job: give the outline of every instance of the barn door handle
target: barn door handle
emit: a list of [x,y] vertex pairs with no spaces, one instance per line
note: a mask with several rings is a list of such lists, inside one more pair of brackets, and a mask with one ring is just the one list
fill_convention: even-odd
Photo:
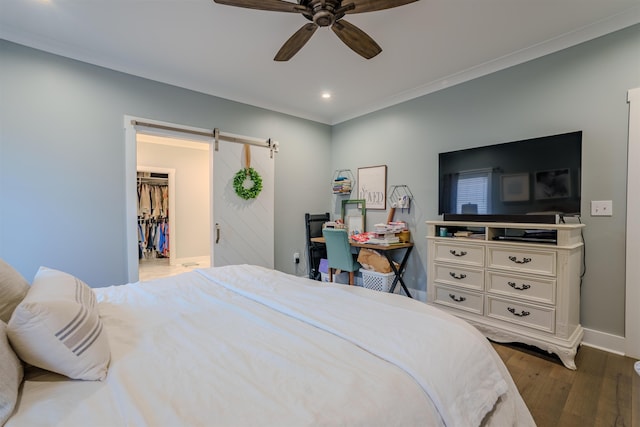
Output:
[[218,244],[220,239],[220,227],[219,223],[217,223],[215,224],[216,236],[215,243]]

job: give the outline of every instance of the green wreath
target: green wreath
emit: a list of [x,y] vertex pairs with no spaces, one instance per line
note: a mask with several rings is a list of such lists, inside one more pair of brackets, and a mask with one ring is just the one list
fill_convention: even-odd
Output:
[[[237,172],[234,177],[233,184],[234,189],[237,195],[246,200],[256,198],[262,189],[262,179],[258,173],[251,167],[247,169],[242,169]],[[247,188],[243,185],[248,177],[253,183],[253,187]]]

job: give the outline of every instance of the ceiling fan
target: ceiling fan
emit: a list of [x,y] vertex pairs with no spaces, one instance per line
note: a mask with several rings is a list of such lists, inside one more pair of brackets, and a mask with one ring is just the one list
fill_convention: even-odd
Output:
[[418,0],[352,0],[343,5],[343,0],[299,0],[295,3],[284,0],[213,0],[219,4],[261,10],[296,13],[300,13],[311,22],[304,25],[288,39],[280,49],[274,58],[275,61],[288,61],[304,46],[318,28],[331,26],[334,33],[351,49],[366,59],[371,59],[380,53],[382,49],[372,38],[359,28],[343,19],[344,15],[388,9],[411,3]]

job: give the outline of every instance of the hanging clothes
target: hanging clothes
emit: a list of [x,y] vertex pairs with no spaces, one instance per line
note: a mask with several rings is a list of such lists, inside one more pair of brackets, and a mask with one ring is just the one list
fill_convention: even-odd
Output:
[[168,189],[167,180],[158,177],[140,176],[139,172],[137,191],[138,193],[138,231],[139,259],[148,258],[169,257],[170,253],[169,248],[168,203]]
[[151,215],[151,186],[145,183],[141,183],[138,187],[138,192],[139,196],[138,203],[138,216],[146,216]]

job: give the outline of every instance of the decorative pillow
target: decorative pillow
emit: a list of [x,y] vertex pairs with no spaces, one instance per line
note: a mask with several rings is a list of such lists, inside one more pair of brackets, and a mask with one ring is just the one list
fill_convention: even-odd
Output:
[[29,283],[11,266],[1,259],[0,260],[0,320],[6,323],[8,322],[15,308],[23,299],[26,295],[29,288]]
[[110,350],[107,337],[100,319],[94,292],[85,283],[71,275],[41,266],[26,297],[17,307],[8,325],[7,335],[15,351],[20,358],[29,364],[67,376],[74,379],[91,380],[100,380],[105,379],[110,358]]
[[23,368],[20,361],[9,344],[6,334],[6,324],[0,320],[0,414],[0,426],[4,424],[13,412],[17,399],[19,387],[23,377]]

